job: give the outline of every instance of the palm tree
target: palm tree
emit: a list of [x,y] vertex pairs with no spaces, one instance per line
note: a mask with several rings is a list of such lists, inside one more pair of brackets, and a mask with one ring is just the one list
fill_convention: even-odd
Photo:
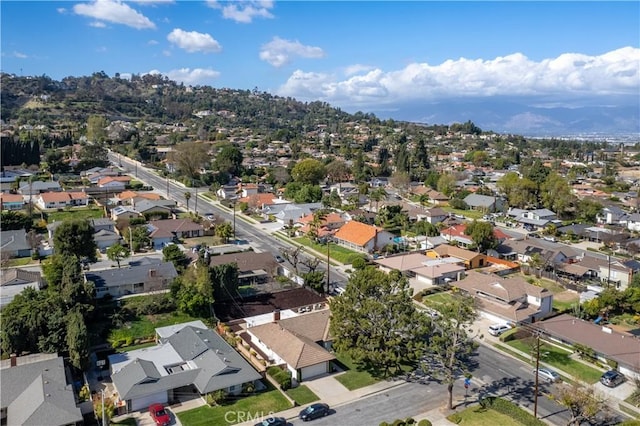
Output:
[[378,208],[379,202],[387,198],[387,194],[383,187],[378,187],[371,191],[369,195],[370,201],[375,201],[376,203],[376,212],[378,212]]
[[312,241],[318,242],[318,232],[326,218],[326,212],[323,210],[316,210],[313,214],[313,218],[310,224],[309,236]]
[[187,192],[184,193],[184,197],[186,201],[187,211],[189,210],[189,201],[191,197],[191,193],[187,191]]

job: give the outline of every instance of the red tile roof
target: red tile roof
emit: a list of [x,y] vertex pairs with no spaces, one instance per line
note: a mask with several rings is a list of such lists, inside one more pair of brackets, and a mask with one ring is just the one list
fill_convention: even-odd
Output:
[[369,225],[356,221],[350,221],[341,227],[335,235],[336,238],[341,240],[350,242],[358,246],[363,246],[368,242],[375,237],[378,232],[382,231],[382,229],[374,226]]

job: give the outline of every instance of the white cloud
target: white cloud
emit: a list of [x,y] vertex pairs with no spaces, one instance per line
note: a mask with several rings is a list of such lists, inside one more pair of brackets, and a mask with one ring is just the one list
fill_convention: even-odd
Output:
[[325,56],[324,52],[320,47],[306,46],[297,41],[286,40],[275,36],[271,41],[263,45],[259,54],[260,59],[265,61],[275,67],[280,67],[286,64],[288,64],[293,57],[314,58],[321,58]]
[[106,24],[102,22],[98,21],[94,21],[89,24],[89,26],[97,28],[105,28],[106,26]]
[[330,102],[349,102],[352,106],[365,105],[372,101],[382,104],[416,100],[427,101],[444,99],[452,97],[525,96],[578,99],[612,95],[637,95],[640,91],[640,48],[626,47],[597,56],[569,53],[536,62],[519,53],[488,60],[463,58],[446,61],[436,66],[425,63],[414,63],[398,70],[385,71],[378,69],[370,70],[365,74],[356,75],[332,73],[310,73],[299,70],[295,71],[278,91],[280,95],[311,99],[320,99]]
[[20,59],[24,59],[28,58],[28,55],[17,51],[14,51],[13,54],[13,56]]
[[344,71],[345,76],[349,76],[366,72],[373,70],[376,67],[360,64],[356,64],[348,66],[347,66]]
[[189,52],[192,53],[200,51],[206,53],[216,53],[221,51],[221,46],[211,35],[194,31],[189,32],[178,28],[175,28],[167,37],[168,41]]
[[180,68],[182,69],[177,69],[166,72],[161,72],[156,70],[149,71],[148,74],[158,74],[167,76],[171,80],[183,83],[187,85],[199,85],[210,84],[221,75],[219,72],[211,69],[196,68],[192,69],[188,68]]
[[132,8],[127,4],[118,0],[96,0],[90,3],[80,3],[73,6],[73,10],[76,14],[93,18],[102,21],[125,25],[137,29],[155,29],[155,24],[146,17]]
[[240,23],[251,23],[253,19],[258,17],[267,19],[274,18],[270,11],[273,7],[273,1],[269,0],[262,0],[258,1],[250,0],[239,2],[223,4],[221,2],[214,0],[209,0],[207,3],[209,7],[222,10],[222,14],[225,19],[230,19]]
[[156,45],[160,43],[156,40],[152,39],[147,42],[148,45]]
[[65,8],[59,7],[61,8],[57,8],[56,11],[61,14],[65,14],[67,13],[67,9]]

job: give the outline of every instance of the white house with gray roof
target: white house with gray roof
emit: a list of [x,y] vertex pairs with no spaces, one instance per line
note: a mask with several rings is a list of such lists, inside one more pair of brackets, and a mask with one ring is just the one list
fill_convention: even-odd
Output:
[[85,272],[85,280],[93,282],[96,290],[96,298],[102,298],[108,295],[115,297],[119,297],[127,295],[167,290],[171,282],[178,274],[172,262],[162,262],[156,259],[156,262],[147,264],[124,266],[120,268],[114,268],[89,272]]
[[217,333],[210,329],[200,320],[156,329],[156,346],[108,356],[111,369],[111,377],[120,401],[124,401],[128,411],[146,410],[153,403],[171,404],[180,394],[195,392],[203,397],[209,393],[219,390],[235,395],[240,393],[244,385],[261,379],[261,375]]
[[0,370],[0,421],[2,425],[31,425],[38,426],[43,425],[52,426],[75,425],[83,424],[83,417],[81,411],[77,406],[72,386],[67,380],[63,358],[54,354],[35,354],[22,357],[13,356],[8,360],[3,360]]

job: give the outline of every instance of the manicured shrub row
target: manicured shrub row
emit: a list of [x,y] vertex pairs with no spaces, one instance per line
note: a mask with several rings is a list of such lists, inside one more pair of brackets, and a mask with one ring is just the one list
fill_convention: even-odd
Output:
[[411,425],[424,426],[431,426],[431,422],[428,420],[424,419],[417,423],[416,423],[415,419],[411,418],[406,418],[408,419],[397,419],[391,423],[385,422],[381,422],[379,426],[407,426]]
[[291,373],[280,368],[276,366],[272,366],[267,369],[267,373],[279,384],[282,390],[286,390],[290,389],[292,384]]
[[520,407],[513,403],[504,399],[496,397],[489,397],[481,400],[480,402],[481,406],[492,409],[506,415],[527,426],[542,426],[546,425],[542,420],[537,419],[531,414],[520,408]]

